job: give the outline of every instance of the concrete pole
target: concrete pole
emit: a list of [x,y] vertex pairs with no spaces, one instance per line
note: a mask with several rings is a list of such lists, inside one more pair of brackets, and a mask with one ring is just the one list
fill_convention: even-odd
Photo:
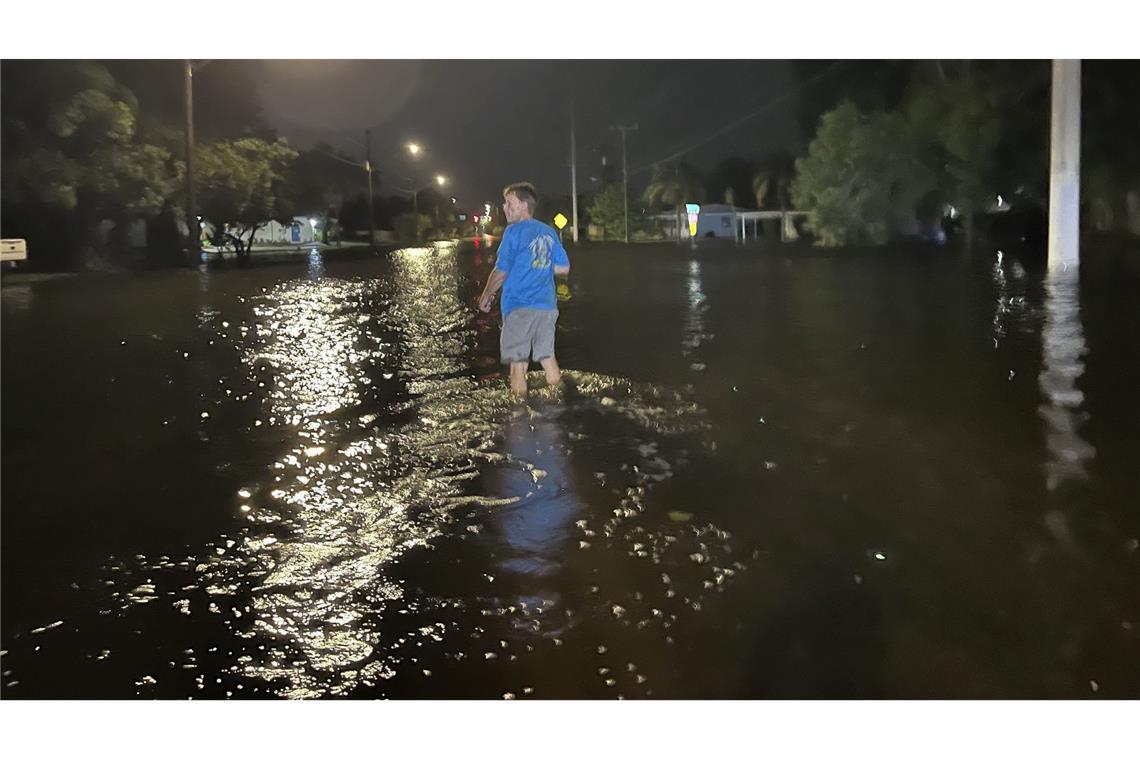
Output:
[[627,171],[626,130],[622,128],[621,132],[622,136],[623,180],[623,195],[624,217],[624,243],[629,244],[628,205],[628,175]]
[[1050,269],[1079,266],[1079,216],[1080,182],[1081,64],[1079,60],[1054,60],[1052,64],[1052,101],[1050,189],[1048,244],[1048,265]]
[[682,195],[682,188],[679,174],[680,160],[675,165],[675,173],[677,200],[677,216],[676,223],[677,243],[681,245],[682,237],[682,207],[684,203]]
[[415,234],[415,241],[419,243],[420,236],[418,222],[418,194],[419,190],[415,189],[413,192],[413,218]]
[[578,203],[576,177],[576,154],[575,125],[574,104],[571,100],[571,127],[570,131],[571,167],[572,201],[572,222],[573,226],[572,231],[573,241],[576,245],[579,241],[579,230]]
[[375,245],[376,241],[376,232],[374,208],[373,195],[373,172],[371,162],[371,129],[365,131],[366,142],[365,146],[366,154],[365,168],[367,172],[368,186],[368,207],[370,236],[369,245]]
[[[1045,465],[1047,491],[1056,491],[1066,484],[1083,482],[1088,476],[1086,463],[1096,457],[1096,449],[1080,435],[1088,417],[1082,410],[1085,397],[1078,384],[1085,368],[1083,359],[1087,351],[1080,315],[1079,262],[1079,210],[1080,170],[1081,66],[1079,60],[1053,60],[1048,271],[1045,279],[1044,324],[1042,328],[1043,360],[1038,382],[1044,401],[1037,409],[1044,423],[1049,458]],[[1046,514],[1046,525],[1058,523],[1064,528],[1065,511],[1059,507]],[[1066,534],[1059,529],[1054,531],[1063,540]]]
[[185,135],[186,141],[186,219],[188,230],[188,250],[196,262],[200,249],[200,228],[197,221],[194,185],[194,142],[193,119],[193,66],[191,60],[185,60],[183,65],[184,77]]
[[638,124],[631,125],[619,125],[613,128],[621,132],[622,138],[622,151],[623,193],[624,217],[624,243],[629,244],[628,205],[628,179],[626,153],[626,139],[628,131],[638,130]]

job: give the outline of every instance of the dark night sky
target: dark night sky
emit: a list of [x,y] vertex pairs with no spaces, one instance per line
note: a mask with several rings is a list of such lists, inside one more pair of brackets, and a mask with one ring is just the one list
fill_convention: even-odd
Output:
[[[649,170],[633,171],[704,138],[797,87],[797,70],[787,61],[324,61],[265,61],[261,68],[261,95],[265,119],[295,146],[307,149],[320,139],[354,156],[363,156],[364,128],[373,128],[373,159],[381,170],[398,170],[402,145],[414,138],[429,151],[416,163],[425,182],[437,171],[452,179],[451,192],[466,205],[495,200],[502,185],[524,178],[534,181],[542,195],[570,194],[568,99],[576,96],[579,192],[592,187],[589,177],[598,177],[603,153],[620,167],[620,137],[609,127],[619,123],[638,123],[639,130],[629,135],[630,186],[643,187]],[[779,149],[793,149],[801,144],[794,93],[688,154],[688,159],[705,168],[730,155],[756,156]]]

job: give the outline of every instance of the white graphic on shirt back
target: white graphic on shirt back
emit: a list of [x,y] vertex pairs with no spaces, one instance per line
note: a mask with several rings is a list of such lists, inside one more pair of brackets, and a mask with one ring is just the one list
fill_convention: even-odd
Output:
[[549,235],[544,234],[533,239],[529,247],[532,255],[532,260],[531,265],[533,269],[549,269],[551,265],[551,254],[554,244],[553,238]]

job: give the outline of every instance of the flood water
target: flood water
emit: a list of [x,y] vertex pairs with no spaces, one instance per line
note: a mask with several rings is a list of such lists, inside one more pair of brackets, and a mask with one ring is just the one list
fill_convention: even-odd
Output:
[[498,313],[480,314],[474,304],[494,257],[488,242],[467,242],[373,254],[338,253],[190,270],[32,280],[7,277],[2,292],[2,657],[4,698],[465,698],[1140,697],[1140,282],[1134,257],[1089,251],[1065,301],[1041,271],[1010,256],[924,249],[877,252],[599,245],[572,252],[571,299],[561,305],[557,351],[569,382],[561,393],[547,392],[537,371],[526,403],[513,402],[497,360]]

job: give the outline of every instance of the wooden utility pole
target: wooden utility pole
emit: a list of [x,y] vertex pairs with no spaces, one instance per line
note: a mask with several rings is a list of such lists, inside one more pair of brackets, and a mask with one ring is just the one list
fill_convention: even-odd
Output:
[[367,173],[368,187],[368,205],[370,237],[369,241],[369,245],[375,245],[376,241],[376,232],[374,208],[373,195],[373,174],[371,162],[371,129],[365,130],[365,147],[366,153],[365,168]]
[[639,128],[637,124],[631,125],[618,125],[613,128],[620,131],[622,136],[623,180],[623,191],[624,213],[625,222],[624,227],[624,239],[625,243],[629,244],[628,203],[628,181],[626,147],[626,142],[627,132],[631,131],[635,131]]

